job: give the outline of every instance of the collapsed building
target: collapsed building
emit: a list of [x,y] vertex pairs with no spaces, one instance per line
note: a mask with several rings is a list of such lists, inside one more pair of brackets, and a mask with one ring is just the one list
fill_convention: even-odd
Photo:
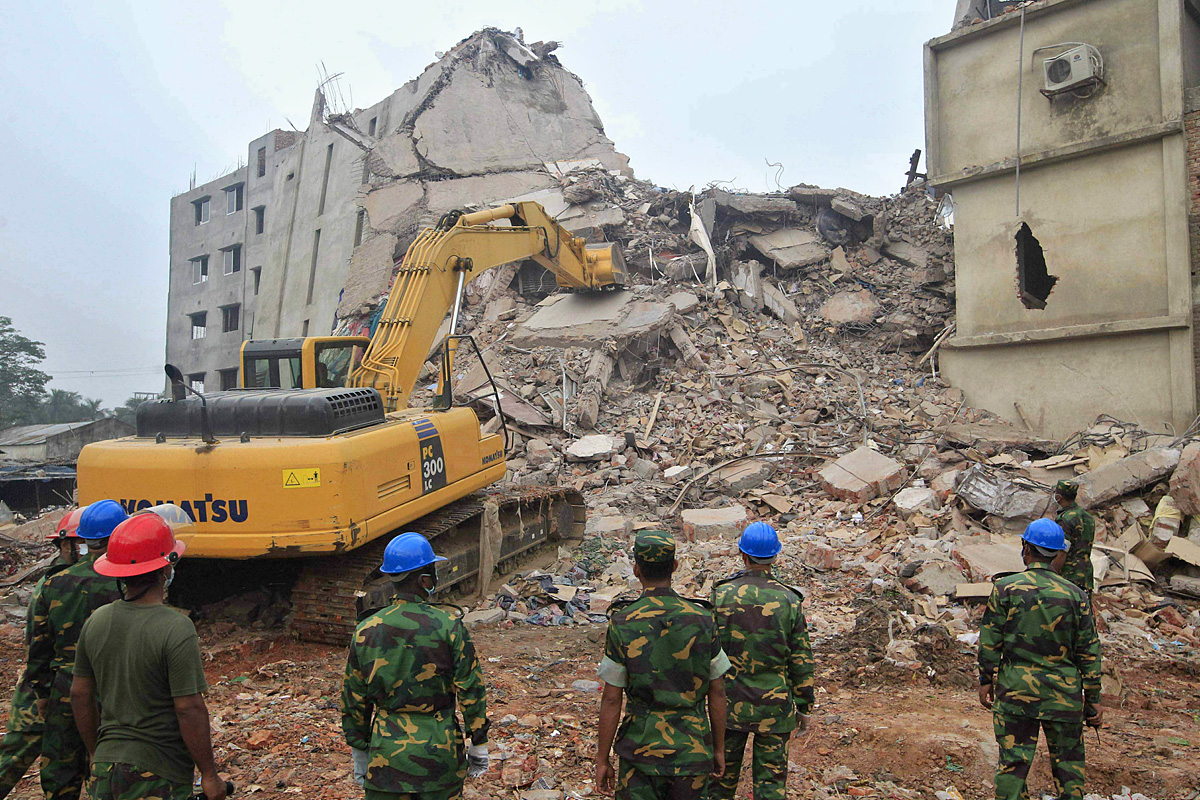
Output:
[[557,42],[524,44],[517,35],[487,28],[462,41],[412,81],[367,109],[342,109],[335,82],[327,82],[317,92],[306,131],[273,131],[249,143],[246,165],[171,199],[171,253],[166,356],[198,387],[210,390],[236,387],[239,348],[244,339],[327,335],[338,326],[338,314],[352,313],[388,288],[391,266],[417,232],[449,210],[472,204],[487,204],[554,186],[563,165],[588,160],[611,169],[627,170],[627,160],[613,148],[579,78],[563,68],[554,54]]

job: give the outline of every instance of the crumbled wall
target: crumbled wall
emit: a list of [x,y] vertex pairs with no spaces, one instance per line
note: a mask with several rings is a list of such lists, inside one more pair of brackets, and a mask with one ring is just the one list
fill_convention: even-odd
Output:
[[387,124],[365,154],[369,180],[360,193],[359,204],[367,213],[364,241],[352,255],[338,316],[353,317],[369,313],[391,284],[393,261],[387,247],[371,241],[384,236],[398,258],[417,233],[448,210],[484,206],[558,186],[553,162],[593,159],[609,170],[628,172],[628,159],[613,148],[579,78],[565,69],[552,53],[554,43],[525,46],[516,35],[488,28],[464,40],[414,80],[394,93],[387,103]]

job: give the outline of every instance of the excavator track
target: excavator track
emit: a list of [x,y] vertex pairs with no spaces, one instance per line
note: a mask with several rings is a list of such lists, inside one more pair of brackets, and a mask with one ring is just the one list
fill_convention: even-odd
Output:
[[[489,560],[482,551],[481,530],[488,505],[497,506],[502,540],[490,553],[494,574],[501,574],[542,547],[560,539],[582,538],[586,521],[586,506],[581,493],[563,488],[530,486],[478,492],[404,525],[401,530],[419,532],[432,542],[436,552],[449,560],[439,565],[438,596],[464,595],[477,589],[480,567]],[[388,533],[348,553],[307,558],[292,591],[292,628],[302,640],[345,646],[349,643],[363,605],[368,610],[386,605],[390,584],[378,571],[385,548],[394,535]]]

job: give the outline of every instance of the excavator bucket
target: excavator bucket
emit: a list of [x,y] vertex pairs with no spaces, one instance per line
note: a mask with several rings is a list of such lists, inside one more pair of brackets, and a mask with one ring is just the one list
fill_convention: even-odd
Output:
[[[598,285],[613,285],[622,286],[625,282],[625,263],[623,257],[623,252],[619,243],[604,243],[586,245],[586,255]],[[559,286],[570,286],[560,279]]]

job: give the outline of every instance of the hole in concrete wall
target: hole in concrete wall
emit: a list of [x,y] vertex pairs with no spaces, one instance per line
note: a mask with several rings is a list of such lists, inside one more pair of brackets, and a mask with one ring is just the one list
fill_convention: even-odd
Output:
[[1022,304],[1029,309],[1045,309],[1047,300],[1057,281],[1057,277],[1049,274],[1043,249],[1027,224],[1022,222],[1016,236],[1016,251],[1018,274],[1018,291]]

